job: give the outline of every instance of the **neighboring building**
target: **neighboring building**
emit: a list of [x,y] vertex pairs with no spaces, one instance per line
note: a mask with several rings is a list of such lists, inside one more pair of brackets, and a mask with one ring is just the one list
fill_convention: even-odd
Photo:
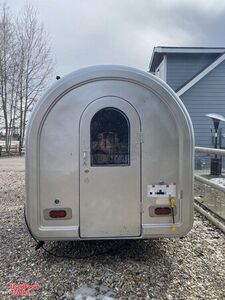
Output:
[[[225,116],[225,48],[204,48],[196,47],[192,48],[188,47],[155,47],[151,59],[149,67],[149,71],[162,79],[169,84],[172,89],[176,92],[183,102],[187,109],[191,117],[193,123],[195,134],[195,144],[198,146],[212,147],[212,142],[210,128],[212,126],[212,122],[204,115],[210,113],[217,113]],[[224,134],[225,132],[225,121],[221,126]],[[223,144],[225,147],[225,138]]]

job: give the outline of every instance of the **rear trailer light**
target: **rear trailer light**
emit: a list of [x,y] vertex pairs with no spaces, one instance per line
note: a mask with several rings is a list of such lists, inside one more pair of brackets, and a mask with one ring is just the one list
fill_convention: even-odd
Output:
[[65,218],[67,214],[65,210],[52,210],[50,211],[49,212],[49,217],[52,218]]
[[169,207],[159,207],[155,208],[155,214],[158,215],[170,215],[171,213],[171,208]]

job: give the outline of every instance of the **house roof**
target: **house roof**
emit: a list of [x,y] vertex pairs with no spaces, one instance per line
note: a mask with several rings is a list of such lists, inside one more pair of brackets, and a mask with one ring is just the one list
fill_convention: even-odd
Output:
[[150,72],[154,72],[157,67],[161,62],[165,54],[173,53],[182,54],[187,54],[185,53],[194,54],[220,54],[225,53],[225,47],[172,47],[156,46],[158,47],[154,47],[149,66],[149,70]]

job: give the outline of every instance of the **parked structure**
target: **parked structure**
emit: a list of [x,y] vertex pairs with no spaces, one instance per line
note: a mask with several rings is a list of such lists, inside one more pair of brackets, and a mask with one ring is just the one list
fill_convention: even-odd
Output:
[[[210,131],[211,124],[209,119],[204,115],[211,113],[217,113],[225,116],[225,48],[208,48],[196,47],[192,48],[186,47],[155,47],[151,59],[149,67],[149,71],[168,83],[181,99],[186,107],[189,113],[193,123],[195,134],[195,141],[197,146],[212,147],[212,141]],[[221,123],[221,125],[224,129],[225,134],[225,123]],[[225,140],[222,145],[225,146]]]
[[153,75],[135,69],[119,66],[98,66],[77,71],[58,81],[37,104],[31,116],[27,130],[26,145],[26,207],[25,212],[28,224],[34,236],[39,240],[60,239],[148,238],[159,236],[177,236],[184,235],[191,229],[193,220],[193,134],[191,121],[185,107],[175,93],[163,82]]

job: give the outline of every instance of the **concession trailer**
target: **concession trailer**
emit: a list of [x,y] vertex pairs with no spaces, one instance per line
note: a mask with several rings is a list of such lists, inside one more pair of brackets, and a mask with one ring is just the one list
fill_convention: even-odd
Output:
[[35,238],[41,240],[115,239],[142,239],[160,237],[184,236],[192,227],[193,221],[193,131],[190,118],[184,106],[174,91],[164,82],[155,76],[133,68],[109,65],[89,67],[74,72],[57,81],[37,103],[31,115],[27,129],[26,144],[26,196],[25,215],[29,229]]

